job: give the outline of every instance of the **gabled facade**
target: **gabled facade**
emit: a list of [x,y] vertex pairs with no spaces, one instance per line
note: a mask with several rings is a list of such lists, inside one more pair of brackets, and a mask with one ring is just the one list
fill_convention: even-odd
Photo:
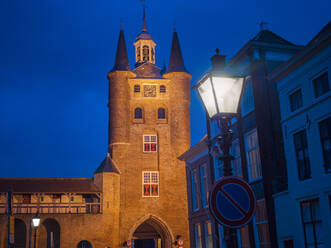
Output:
[[[268,81],[267,75],[278,66],[287,60],[303,48],[289,42],[268,30],[261,30],[254,38],[246,43],[225,66],[241,72],[247,75],[240,106],[240,117],[233,120],[232,129],[234,133],[232,149],[233,160],[233,174],[242,177],[250,183],[257,198],[257,206],[255,215],[252,222],[248,226],[234,232],[232,238],[234,247],[278,247],[275,220],[273,194],[287,188],[286,170],[281,135],[279,108],[276,87]],[[213,246],[203,242],[199,245],[199,232],[193,234],[191,243],[195,243],[197,247],[226,247],[223,227],[213,223],[213,235],[214,239]],[[212,174],[210,178],[218,179],[223,176],[222,162],[214,157],[210,171]],[[208,136],[207,140],[212,141],[219,133],[219,129],[215,121],[208,120],[207,130]],[[191,157],[184,158],[187,167],[191,166]],[[189,195],[189,204],[194,204],[193,195]],[[197,210],[190,209],[189,216],[194,216]],[[190,177],[188,172],[187,180],[192,184],[194,178]],[[197,229],[203,229],[202,225],[198,224]],[[209,218],[208,212],[205,218]],[[191,150],[185,153],[190,154]]]
[[0,213],[1,247],[7,247],[7,189],[11,188],[13,195],[13,212],[15,219],[15,247],[27,247],[34,239],[29,234],[33,231],[30,225],[31,218],[37,213],[41,216],[41,224],[37,232],[37,244],[39,248],[79,247],[136,247],[171,248],[180,238],[184,243],[184,247],[190,247],[187,212],[187,199],[185,173],[185,164],[176,158],[190,147],[190,84],[191,76],[185,69],[177,32],[174,30],[168,70],[163,72],[155,65],[156,57],[155,48],[156,44],[147,30],[145,11],[143,17],[143,27],[134,44],[136,61],[134,70],[130,68],[123,28],[120,31],[114,66],[108,74],[109,84],[109,97],[108,101],[109,119],[108,154],[95,172],[93,178],[81,179],[68,178],[60,179],[45,178],[41,179],[33,178],[0,178]]
[[286,63],[272,73],[268,78],[277,86],[279,97],[284,148],[287,164],[288,190],[275,195],[275,205],[277,225],[278,242],[280,248],[301,247],[331,247],[330,231],[331,227],[331,126],[331,86],[330,81],[331,69],[331,23],[329,23],[306,45],[303,50]]

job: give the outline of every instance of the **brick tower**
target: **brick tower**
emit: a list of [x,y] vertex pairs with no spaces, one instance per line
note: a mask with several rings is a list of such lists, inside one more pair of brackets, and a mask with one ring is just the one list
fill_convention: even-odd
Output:
[[[172,247],[173,243],[179,238],[184,240],[184,247],[189,247],[188,217],[185,172],[185,164],[176,158],[190,147],[190,84],[191,76],[185,69],[176,29],[174,30],[168,71],[163,72],[155,65],[156,57],[155,48],[156,44],[147,29],[144,9],[142,31],[136,38],[135,45],[135,69],[130,69],[123,29],[120,31],[114,68],[108,73],[109,85],[109,154],[106,162],[119,174],[119,183],[118,236],[119,245],[125,245],[126,241],[134,239],[135,247]],[[114,229],[111,233],[118,233]]]

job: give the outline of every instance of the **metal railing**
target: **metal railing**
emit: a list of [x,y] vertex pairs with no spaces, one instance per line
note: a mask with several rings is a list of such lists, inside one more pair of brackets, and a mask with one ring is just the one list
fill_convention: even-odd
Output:
[[[102,211],[101,203],[96,203],[12,203],[12,214],[34,214],[38,212],[40,214],[94,214],[101,213]],[[7,207],[8,209],[7,203],[0,203],[0,214],[7,214]]]

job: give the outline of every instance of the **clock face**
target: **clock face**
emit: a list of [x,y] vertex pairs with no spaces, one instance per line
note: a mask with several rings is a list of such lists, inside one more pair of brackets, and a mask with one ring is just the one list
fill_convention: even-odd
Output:
[[145,85],[143,86],[144,92],[144,97],[156,97],[156,85]]

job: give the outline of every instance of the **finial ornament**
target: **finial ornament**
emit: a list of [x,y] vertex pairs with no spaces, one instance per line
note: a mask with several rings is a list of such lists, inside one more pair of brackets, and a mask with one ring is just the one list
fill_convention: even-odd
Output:
[[146,9],[145,0],[141,0],[143,7],[143,23],[142,32],[147,32],[146,19]]
[[174,23],[174,32],[176,32],[176,23]]
[[216,51],[216,55],[219,55],[219,51],[220,52],[219,48],[216,48],[215,53]]
[[265,22],[262,22],[264,21],[260,22],[259,27],[260,25],[260,29],[261,31],[266,30],[267,24],[269,23]]

